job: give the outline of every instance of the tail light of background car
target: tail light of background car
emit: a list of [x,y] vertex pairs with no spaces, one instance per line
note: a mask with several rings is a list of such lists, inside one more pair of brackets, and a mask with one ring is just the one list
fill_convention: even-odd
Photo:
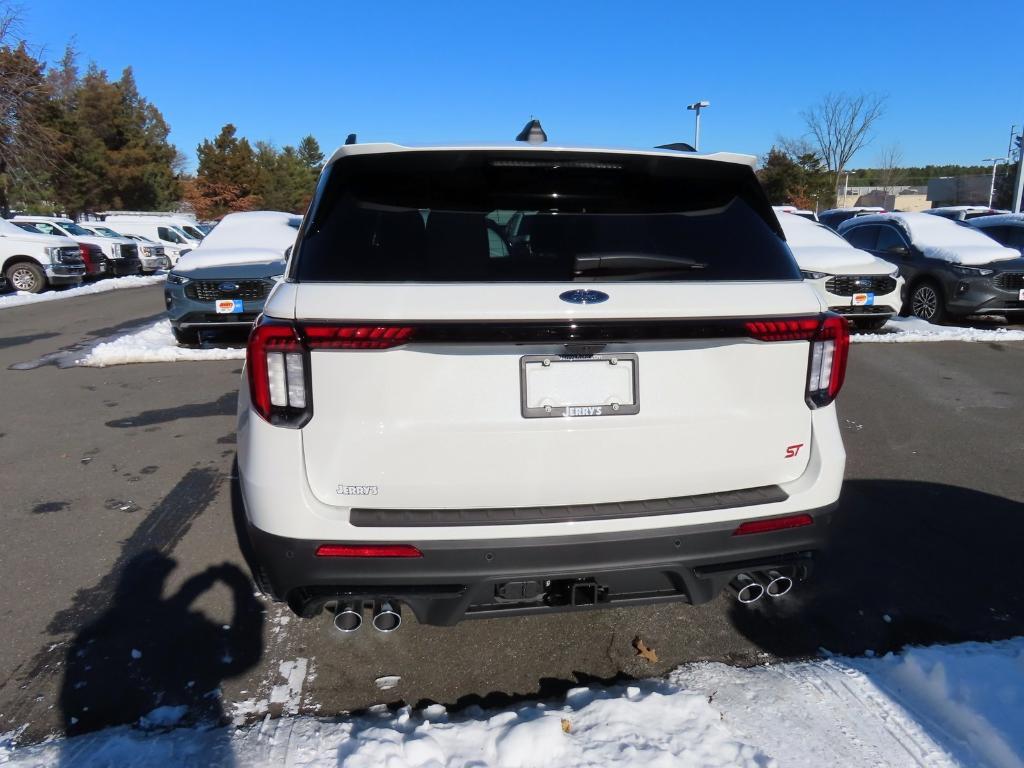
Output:
[[849,346],[849,331],[847,321],[838,315],[829,313],[816,317],[747,321],[745,324],[750,337],[763,341],[807,340],[811,342],[806,391],[806,402],[812,408],[824,407],[834,401],[844,382]]

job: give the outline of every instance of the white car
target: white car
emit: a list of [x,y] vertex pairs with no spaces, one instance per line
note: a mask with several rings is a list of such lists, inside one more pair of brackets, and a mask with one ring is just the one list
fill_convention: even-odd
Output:
[[98,247],[107,259],[107,274],[112,276],[137,275],[141,270],[137,244],[133,241],[125,237],[114,238],[98,235],[75,224],[71,219],[63,217],[18,215],[11,220],[16,224],[28,225],[43,233],[62,236],[86,245]]
[[329,607],[339,631],[357,630],[368,608],[378,631],[396,630],[404,606],[422,623],[448,625],[461,619],[676,600],[706,603],[731,583],[742,601],[778,598],[808,574],[840,493],[845,456],[833,401],[842,385],[848,348],[847,321],[828,312],[802,278],[753,171],[754,156],[649,150],[602,150],[528,145],[409,148],[392,144],[344,145],[326,164],[288,265],[250,336],[238,414],[238,469],[252,549],[251,563],[259,587],[307,618]]
[[85,273],[85,267],[79,245],[73,240],[62,237],[26,231],[4,219],[0,219],[0,277],[5,278],[7,289],[32,293],[39,293],[53,286],[69,286],[81,284]]
[[198,247],[203,238],[203,233],[196,226],[196,222],[177,216],[158,214],[128,213],[118,213],[108,212],[105,216],[105,224],[127,235],[135,235],[144,237],[162,245],[173,266],[179,258]]
[[896,266],[865,251],[857,249],[828,227],[788,213],[778,213],[778,218],[804,278],[813,286],[830,310],[845,317],[859,330],[878,330],[902,309],[904,281]]
[[140,236],[130,235],[123,235],[105,226],[89,222],[78,223],[80,227],[102,237],[119,238],[125,237],[138,242],[138,253],[143,273],[169,269],[171,265],[163,246]]

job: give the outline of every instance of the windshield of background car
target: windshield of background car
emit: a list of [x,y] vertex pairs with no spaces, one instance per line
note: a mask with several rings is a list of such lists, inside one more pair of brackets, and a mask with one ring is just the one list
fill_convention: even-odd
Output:
[[515,282],[751,280],[801,279],[798,268],[776,228],[775,218],[751,169],[744,165],[684,157],[581,152],[417,151],[345,156],[326,170],[293,260],[292,277],[310,282]]
[[94,236],[94,233],[75,224],[71,223],[61,224],[61,228],[67,233],[71,235],[82,236]]
[[105,227],[93,227],[94,231],[103,236],[108,237],[117,238],[122,236],[115,231]]
[[181,225],[180,229],[186,234],[186,236],[192,239],[199,240],[203,239],[204,235],[199,229],[185,225]]

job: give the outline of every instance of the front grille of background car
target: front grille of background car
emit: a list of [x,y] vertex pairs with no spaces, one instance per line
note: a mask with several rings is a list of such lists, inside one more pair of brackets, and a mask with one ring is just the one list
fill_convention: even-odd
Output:
[[851,296],[857,293],[870,292],[883,295],[893,292],[896,287],[896,280],[892,277],[881,275],[866,276],[848,275],[841,275],[830,278],[825,285],[826,291],[835,295],[846,296]]
[[1024,272],[1004,272],[996,275],[993,279],[993,284],[999,288],[1009,290],[1018,290],[1024,288]]
[[[194,281],[186,285],[185,293],[188,298],[201,301],[213,301],[219,299],[225,299],[260,300],[265,298],[269,292],[271,286],[268,282],[260,280],[244,280],[238,281],[220,280],[218,281]],[[235,283],[239,289],[232,291],[221,290],[220,286],[225,283]]]
[[138,249],[136,245],[132,244],[116,244],[116,251],[120,258],[127,259],[129,260],[138,258]]

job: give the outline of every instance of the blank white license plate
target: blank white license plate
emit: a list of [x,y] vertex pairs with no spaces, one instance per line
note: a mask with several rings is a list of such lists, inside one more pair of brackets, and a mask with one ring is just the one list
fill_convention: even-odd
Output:
[[639,411],[638,390],[638,359],[636,354],[602,354],[584,358],[562,358],[558,356],[531,355],[521,358],[521,398],[522,414],[526,418],[606,416],[635,414]]
[[1019,292],[1019,299],[1020,301],[1024,301],[1024,289],[1020,289]]

